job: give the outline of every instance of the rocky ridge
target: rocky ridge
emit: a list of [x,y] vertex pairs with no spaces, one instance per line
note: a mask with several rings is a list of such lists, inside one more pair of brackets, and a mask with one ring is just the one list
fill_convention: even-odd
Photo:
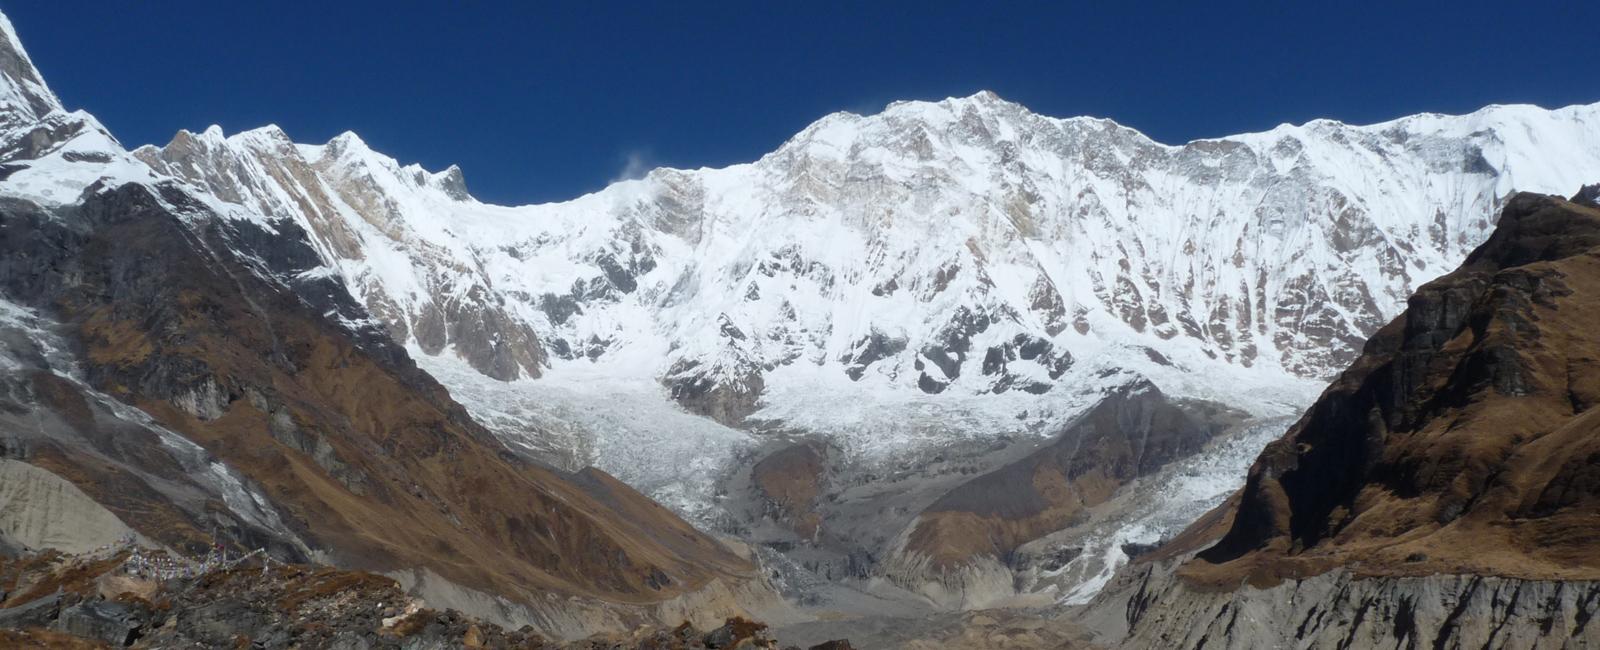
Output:
[[278,559],[396,574],[413,591],[477,606],[474,614],[564,638],[655,621],[700,620],[773,601],[746,560],[602,471],[556,469],[515,452],[483,427],[407,354],[338,279],[321,272],[316,242],[298,222],[252,211],[153,170],[128,152],[88,114],[66,112],[44,86],[8,22],[0,19],[0,91],[6,123],[0,184],[0,419],[7,425],[0,446],[17,489],[53,497],[16,499],[0,512],[0,547],[22,552],[42,546],[90,546],[130,532],[147,545],[185,550],[216,542],[235,549],[264,548]]
[[1521,193],[1509,199],[1494,234],[1455,271],[1418,289],[1404,313],[1370,339],[1361,356],[1281,439],[1265,447],[1239,495],[1125,573],[1087,609],[1084,618],[1110,640],[1131,647],[1579,647],[1600,643],[1600,629],[1590,624],[1600,604],[1600,553],[1588,531],[1599,516],[1592,488],[1593,447],[1600,438],[1589,414],[1596,377],[1588,368],[1597,343],[1591,326],[1600,270],[1600,207],[1588,187],[1572,199]]
[[1401,317],[1374,335],[1361,356],[1282,439],[1269,445],[1253,467],[1231,529],[1202,559],[1219,570],[1244,570],[1254,581],[1316,573],[1359,557],[1365,571],[1416,574],[1441,570],[1550,579],[1578,579],[1600,571],[1600,546],[1579,531],[1597,516],[1592,459],[1600,442],[1590,410],[1600,383],[1593,361],[1600,345],[1591,335],[1600,256],[1600,208],[1545,195],[1519,194],[1508,202],[1495,233],[1455,271],[1420,288]]
[[1106,398],[1041,449],[950,489],[919,513],[898,542],[885,570],[888,576],[923,594],[951,600],[940,604],[953,609],[981,609],[1018,595],[1012,570],[1019,564],[1017,554],[1023,545],[1072,526],[1135,479],[1154,474],[1170,462],[1195,454],[1217,434],[1238,422],[1244,415],[1206,404],[1175,404],[1150,383],[1133,384]]
[[[52,552],[0,561],[0,581],[6,592],[0,603],[0,642],[55,649],[127,647],[142,648],[238,647],[269,648],[404,648],[410,650],[454,648],[579,650],[632,648],[666,650],[779,648],[761,623],[733,617],[714,629],[702,630],[687,621],[673,627],[638,629],[567,642],[547,639],[528,627],[512,631],[454,610],[437,610],[406,592],[394,580],[373,574],[291,564],[263,563],[261,556],[245,556],[207,563],[193,572],[158,576],[134,566],[128,550],[101,549],[94,553],[70,556]],[[830,650],[849,649],[848,641],[816,646]],[[161,554],[139,558],[148,562],[165,559]]]

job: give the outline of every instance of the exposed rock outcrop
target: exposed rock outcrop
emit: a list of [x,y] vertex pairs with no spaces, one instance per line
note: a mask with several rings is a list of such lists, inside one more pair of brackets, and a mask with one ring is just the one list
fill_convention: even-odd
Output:
[[1591,619],[1600,608],[1600,581],[1545,581],[1461,574],[1408,577],[1355,577],[1350,571],[1340,570],[1262,588],[1245,585],[1226,591],[1194,587],[1173,575],[1171,566],[1139,565],[1120,583],[1108,588],[1097,605],[1099,611],[1085,623],[1100,627],[1103,639],[1121,639],[1120,647],[1135,648],[1424,648],[1582,648],[1600,643],[1600,627]]
[[818,442],[803,442],[788,446],[764,458],[753,467],[751,479],[764,502],[767,515],[790,528],[803,538],[815,538],[820,532],[823,517],[815,508],[816,502],[824,493],[827,468],[826,463],[827,448]]
[[1600,339],[1592,325],[1600,318],[1600,210],[1587,201],[1520,193],[1508,201],[1495,233],[1455,271],[1418,289],[1405,312],[1369,340],[1362,355],[1283,437],[1261,452],[1241,493],[1168,544],[1138,561],[1088,608],[1083,616],[1109,640],[1131,647],[1434,647],[1572,648],[1600,645],[1600,629],[1591,623],[1600,608],[1600,540],[1590,533],[1600,514],[1596,459],[1600,457],[1600,421],[1591,408],[1600,394]]
[[1009,566],[1014,552],[1025,543],[1064,528],[1134,478],[1150,474],[1171,461],[1193,454],[1217,432],[1238,420],[1240,414],[1208,404],[1173,402],[1154,386],[1143,382],[1121,387],[1039,450],[950,490],[922,512],[910,528],[886,570],[895,581],[938,597],[946,607],[979,608],[1014,594]]
[[[259,555],[214,562],[187,573],[155,576],[133,566],[129,552],[102,551],[98,554],[73,556],[53,552],[0,560],[0,643],[51,649],[122,647],[148,648],[245,647],[272,649],[305,648],[358,648],[424,650],[452,648],[582,650],[696,650],[777,648],[765,624],[740,617],[719,620],[700,629],[688,621],[674,626],[643,627],[566,642],[548,639],[527,626],[513,631],[452,609],[438,609],[406,592],[393,580],[373,574],[301,565],[264,564]],[[193,562],[157,554],[145,562],[173,562],[187,566]]]
[[1195,577],[1232,582],[1242,575],[1258,583],[1313,574],[1359,561],[1362,573],[1424,574],[1441,571],[1549,579],[1600,579],[1600,539],[1584,533],[1600,515],[1600,464],[1600,421],[1590,407],[1600,401],[1600,339],[1593,331],[1600,309],[1600,209],[1547,196],[1520,193],[1508,202],[1495,233],[1454,272],[1418,289],[1406,312],[1372,338],[1362,355],[1282,439],[1269,445],[1252,469],[1234,523],[1220,542],[1187,569]]

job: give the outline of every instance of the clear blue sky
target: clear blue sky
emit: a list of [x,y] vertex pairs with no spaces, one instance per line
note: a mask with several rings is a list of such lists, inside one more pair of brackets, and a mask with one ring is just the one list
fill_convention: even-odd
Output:
[[1553,106],[1600,101],[1600,2],[1172,2],[834,2],[650,3],[259,1],[78,2],[71,0],[0,0],[47,79],[68,105],[96,113],[127,146],[166,142],[177,129],[220,124],[228,133],[276,122],[301,142],[321,142],[345,130],[356,131],[381,152],[434,169],[460,163],[472,191],[484,200],[519,203],[571,198],[622,176],[631,156],[656,166],[717,166],[755,159],[821,115],[838,110],[873,112],[895,99],[935,99],[989,89],[1043,114],[1106,116],[1172,143],[1327,117],[1361,124],[1421,111],[1466,112],[1489,103],[1525,102]]

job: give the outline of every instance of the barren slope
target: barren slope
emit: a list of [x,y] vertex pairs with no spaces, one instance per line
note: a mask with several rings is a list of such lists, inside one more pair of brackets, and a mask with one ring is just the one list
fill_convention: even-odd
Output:
[[1229,533],[1188,569],[1193,577],[1223,580],[1240,573],[1262,580],[1311,574],[1358,562],[1360,573],[1421,575],[1439,571],[1554,579],[1600,578],[1600,539],[1590,533],[1600,518],[1600,422],[1592,408],[1600,397],[1600,340],[1600,208],[1547,196],[1521,194],[1509,201],[1496,231],[1458,270],[1419,289],[1401,316],[1374,336],[1359,359],[1281,440],[1270,444],[1252,469]]
[[[320,260],[305,231],[291,221],[242,218],[214,196],[158,176],[126,153],[90,115],[64,112],[43,86],[9,28],[0,18],[0,70],[19,101],[0,94],[6,120],[0,140],[27,145],[0,150],[0,296],[6,311],[0,323],[0,403],[6,455],[63,478],[147,539],[177,548],[198,548],[215,541],[246,548],[264,545],[288,559],[317,558],[345,567],[441,577],[456,586],[507,598],[526,608],[523,618],[569,633],[590,626],[628,626],[650,606],[705,590],[722,594],[753,579],[751,565],[639,493],[594,469],[571,474],[523,458],[485,430],[368,317],[337,280],[315,272]],[[583,621],[584,607],[609,612]],[[706,608],[737,607],[711,598]]]

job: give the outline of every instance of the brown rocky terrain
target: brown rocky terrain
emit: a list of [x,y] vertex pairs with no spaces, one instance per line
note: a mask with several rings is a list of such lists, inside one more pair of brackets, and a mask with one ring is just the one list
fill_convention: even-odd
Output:
[[803,442],[786,447],[760,460],[752,469],[752,481],[767,508],[767,515],[787,525],[797,534],[804,538],[815,538],[820,531],[823,517],[815,508],[816,500],[823,494],[826,475],[826,447],[815,442]]
[[[973,572],[982,567],[1008,564],[1019,546],[1070,525],[1088,509],[1109,499],[1119,487],[1138,477],[1148,475],[1170,461],[1190,455],[1239,416],[1215,405],[1173,401],[1152,385],[1145,383],[1121,388],[1041,448],[1016,461],[972,479],[947,492],[921,513],[906,538],[891,574],[914,587],[924,581],[940,582],[949,589],[981,589]],[[1008,592],[1009,573],[998,572],[996,588]]]
[[637,492],[597,470],[563,472],[514,452],[478,423],[403,350],[338,280],[318,271],[322,261],[306,231],[291,220],[242,218],[193,186],[147,174],[88,114],[63,112],[19,47],[7,23],[0,45],[0,81],[30,101],[1,105],[4,174],[49,167],[58,186],[33,196],[5,177],[0,202],[0,468],[8,476],[6,512],[0,519],[0,549],[15,552],[46,547],[83,547],[130,534],[151,545],[192,552],[216,542],[234,550],[264,549],[277,558],[396,575],[412,589],[436,594],[502,622],[535,624],[546,634],[568,637],[690,618],[703,622],[765,601],[752,564]]
[[1592,408],[1600,397],[1600,341],[1593,329],[1600,316],[1600,210],[1592,203],[1522,193],[1509,200],[1496,232],[1454,272],[1422,287],[1410,300],[1406,312],[1371,338],[1362,355],[1282,439],[1268,446],[1252,469],[1228,533],[1186,570],[1193,579],[1231,583],[1243,578],[1259,584],[1320,573],[1342,565],[1370,575],[1425,575],[1442,572],[1559,580],[1600,579],[1600,538],[1588,533],[1600,522],[1600,422]]
[[1137,561],[1079,617],[1109,641],[1132,647],[1480,647],[1567,648],[1600,645],[1600,627],[1591,624],[1600,606],[1600,539],[1591,533],[1600,522],[1600,422],[1592,408],[1600,395],[1600,338],[1593,327],[1600,315],[1600,207],[1588,187],[1572,199],[1524,193],[1510,197],[1494,234],[1455,271],[1419,288],[1404,313],[1370,339],[1361,355],[1287,433],[1260,453],[1241,492],[1159,550]]
[[[262,278],[259,268],[227,251],[250,250],[251,226],[216,219],[187,222],[167,205],[200,210],[176,190],[159,197],[141,185],[95,192],[79,208],[82,230],[65,230],[57,218],[16,206],[5,208],[8,294],[55,314],[81,347],[87,378],[95,387],[139,408],[260,485],[293,533],[341,565],[383,571],[425,568],[458,585],[504,595],[550,591],[627,603],[650,603],[692,591],[716,579],[740,581],[750,566],[643,496],[590,470],[575,477],[520,459],[491,437],[400,351],[377,336],[362,340],[322,318],[302,298]],[[138,497],[130,479],[108,477],[67,457],[40,451],[31,461],[67,478],[146,536],[167,544],[192,544],[194,526],[142,515],[170,509]],[[69,420],[75,411],[73,387],[42,378],[35,389]],[[260,240],[280,248],[255,250],[266,259],[279,255],[289,265],[299,251],[276,240]]]
[[992,609],[917,617],[879,617],[811,622],[776,630],[781,643],[805,646],[823,638],[845,635],[856,648],[893,648],[908,650],[1008,648],[1018,650],[1068,650],[1097,648],[1089,631],[1069,620],[1026,609]]
[[[619,649],[662,650],[778,648],[762,623],[736,617],[706,631],[686,621],[674,627],[646,627],[569,642],[549,640],[527,626],[514,631],[452,610],[439,610],[408,594],[392,579],[369,573],[262,561],[259,556],[214,563],[191,575],[157,576],[134,568],[129,550],[111,550],[76,556],[50,552],[0,560],[0,643],[10,647],[66,649],[123,647],[150,648],[229,647],[276,648],[454,648],[580,650]],[[162,553],[141,552],[137,559],[157,562],[169,559]],[[825,648],[850,648],[842,640]],[[196,564],[178,557],[175,562]]]

